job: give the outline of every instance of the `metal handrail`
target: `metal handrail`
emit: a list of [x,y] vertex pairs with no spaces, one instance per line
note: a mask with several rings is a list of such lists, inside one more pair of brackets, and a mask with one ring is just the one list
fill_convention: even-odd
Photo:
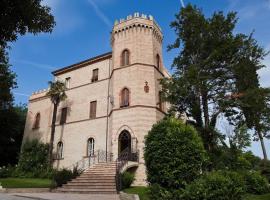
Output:
[[122,151],[116,160],[116,175],[115,177],[117,190],[118,192],[121,191],[122,187],[121,175],[121,171],[126,164],[130,161],[137,162],[139,162],[139,151],[137,151],[134,153],[133,154],[130,150],[130,148],[126,148],[126,149]]
[[66,168],[71,170],[75,168],[75,167],[83,171],[87,169],[93,165],[98,163],[111,162],[112,162],[113,154],[109,152],[107,152],[103,150],[96,150],[93,155],[83,157],[82,159],[76,162],[68,167]]

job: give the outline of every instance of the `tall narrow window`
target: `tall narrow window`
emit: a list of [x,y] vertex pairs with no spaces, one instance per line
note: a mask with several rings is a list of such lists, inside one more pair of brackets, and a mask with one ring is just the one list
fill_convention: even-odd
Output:
[[162,112],[164,109],[164,108],[162,100],[162,93],[160,90],[159,95],[159,104],[158,102],[159,106],[159,108]]
[[41,118],[40,113],[37,113],[35,117],[34,124],[33,125],[33,129],[38,129],[40,126],[40,116]]
[[87,141],[87,156],[91,157],[94,156],[94,150],[95,142],[93,138],[89,138]]
[[121,92],[121,98],[120,107],[125,107],[129,106],[129,94],[130,96],[129,92],[130,93],[128,89],[126,88],[124,88]]
[[121,65],[124,66],[129,65],[130,62],[129,61],[130,57],[129,52],[127,49],[123,51],[121,57]]
[[69,77],[68,76],[65,80],[65,85],[68,90],[70,87],[70,82],[71,78]]
[[160,68],[160,57],[158,53],[156,56],[156,66],[159,70]]
[[90,119],[96,118],[96,113],[97,101],[94,101],[90,102]]
[[94,69],[92,73],[92,82],[94,82],[98,81],[98,73],[99,69]]
[[61,113],[60,124],[62,125],[66,123],[67,113],[67,107],[63,108],[62,107]]
[[57,147],[57,156],[56,154],[57,158],[58,159],[63,159],[63,143],[62,142],[58,142]]

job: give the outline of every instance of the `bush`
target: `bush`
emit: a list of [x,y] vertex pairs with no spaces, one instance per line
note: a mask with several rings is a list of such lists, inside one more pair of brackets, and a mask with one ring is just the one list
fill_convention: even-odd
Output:
[[72,179],[77,177],[78,176],[82,173],[82,170],[81,170],[76,167],[74,167],[73,170],[66,169],[64,168],[58,171],[55,171],[53,174],[53,181],[57,187],[59,187],[63,185],[64,184],[65,184]]
[[247,191],[247,193],[254,194],[264,194],[269,192],[269,184],[266,178],[262,176],[259,172],[244,172],[243,174],[242,172],[243,178],[244,178]]
[[73,174],[71,170],[65,169],[61,169],[63,170],[57,171],[55,172],[53,176],[53,179],[56,184],[57,187],[59,187],[63,185],[64,184],[65,184],[73,178]]
[[122,187],[123,189],[128,188],[130,187],[133,182],[135,178],[135,177],[134,173],[126,172],[125,172],[121,174]]
[[208,200],[240,200],[242,199],[246,189],[245,188],[244,181],[241,175],[235,172],[218,171],[220,172],[212,172],[207,174],[196,180],[192,183],[186,186],[186,188],[182,190],[182,194],[181,194],[179,199],[184,200],[203,200],[201,199]]
[[14,167],[10,166],[2,166],[4,167],[0,167],[0,178],[4,178],[11,177],[14,170]]
[[154,125],[146,137],[144,155],[147,172],[148,181],[152,184],[156,183],[165,188],[178,189],[191,182],[197,178],[202,172],[202,168],[206,160],[206,153],[204,149],[202,141],[197,132],[192,126],[183,124],[181,121],[173,118],[167,118]]
[[261,160],[260,165],[259,163],[259,168],[261,172],[262,175],[266,177],[269,183],[270,183],[270,161],[268,160]]
[[41,143],[37,140],[33,140],[29,141],[26,141],[23,145],[19,160],[18,165],[13,175],[13,176],[17,177],[38,178],[47,178],[51,177],[52,173],[52,169],[50,169],[50,167],[48,159],[49,146],[50,145]]

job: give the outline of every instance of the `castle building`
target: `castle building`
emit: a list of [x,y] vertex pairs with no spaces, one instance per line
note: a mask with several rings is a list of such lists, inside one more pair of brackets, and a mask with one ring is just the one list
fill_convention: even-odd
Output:
[[[69,167],[75,163],[84,159],[94,158],[102,160],[102,155],[109,156],[113,162],[125,151],[137,156],[135,168],[136,180],[134,185],[146,185],[146,176],[143,156],[144,138],[155,123],[163,118],[167,110],[167,104],[161,101],[160,94],[161,87],[158,80],[170,76],[163,65],[162,48],[163,35],[159,26],[152,17],[136,13],[115,23],[111,33],[111,43],[112,51],[63,68],[52,72],[55,79],[65,81],[67,99],[60,103],[58,109],[54,145],[54,166],[58,168]],[[49,143],[50,139],[53,106],[47,94],[48,90],[41,90],[32,94],[29,100],[28,111],[24,135],[24,140],[37,139],[45,143]]]

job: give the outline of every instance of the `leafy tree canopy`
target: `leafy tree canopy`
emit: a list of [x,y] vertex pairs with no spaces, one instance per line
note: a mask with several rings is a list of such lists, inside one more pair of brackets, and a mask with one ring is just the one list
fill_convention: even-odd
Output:
[[[215,12],[212,16],[207,18],[196,6],[189,5],[185,8],[181,9],[180,13],[176,15],[176,19],[170,26],[175,30],[177,37],[174,43],[169,46],[169,50],[176,48],[179,52],[173,63],[174,73],[171,78],[161,80],[164,98],[172,104],[172,111],[176,111],[182,113],[186,113],[187,116],[200,132],[206,148],[209,152],[213,152],[218,146],[218,141],[225,139],[216,130],[216,124],[219,116],[224,115],[230,123],[237,126],[241,126],[247,118],[246,115],[255,115],[243,111],[243,105],[250,107],[254,106],[255,102],[243,101],[252,90],[257,92],[262,90],[266,90],[260,88],[257,71],[265,66],[261,62],[267,54],[263,48],[259,46],[253,35],[234,34],[234,30],[237,20],[235,12],[230,12],[226,15],[222,12]],[[249,120],[254,122],[254,119]],[[253,125],[255,123],[249,122]]]

